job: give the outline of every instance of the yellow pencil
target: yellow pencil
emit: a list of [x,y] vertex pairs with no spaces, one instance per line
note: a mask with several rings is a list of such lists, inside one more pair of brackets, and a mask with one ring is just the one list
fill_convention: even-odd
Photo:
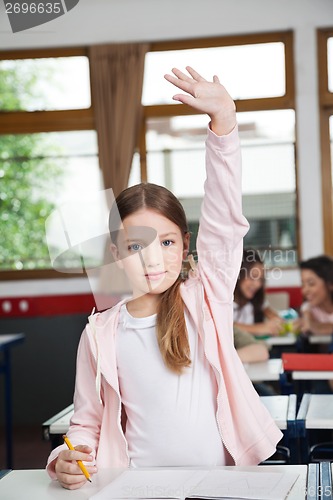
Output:
[[[86,478],[89,482],[92,482],[88,471],[87,470],[85,466],[81,460],[77,460],[78,465]],[[66,435],[63,435],[63,438],[66,444],[70,450],[75,450],[69,439]]]

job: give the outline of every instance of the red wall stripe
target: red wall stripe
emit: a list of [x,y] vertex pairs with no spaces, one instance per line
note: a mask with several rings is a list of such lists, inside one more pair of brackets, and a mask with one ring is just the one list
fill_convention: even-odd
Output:
[[[26,297],[16,297],[0,298],[0,318],[20,317],[31,317],[52,316],[59,315],[90,314],[95,304],[94,298],[92,294],[76,294],[72,295],[55,295]],[[296,308],[300,307],[302,300],[302,293],[299,287],[282,287],[280,288],[267,288],[267,292],[271,293],[285,291],[289,293],[290,299],[290,307]],[[114,303],[118,302],[118,298],[114,297]]]
[[79,294],[75,295],[56,295],[50,296],[16,297],[0,298],[0,318],[11,317],[36,317],[45,316],[64,315],[84,313],[90,314],[90,313],[95,305],[94,299],[92,294]]

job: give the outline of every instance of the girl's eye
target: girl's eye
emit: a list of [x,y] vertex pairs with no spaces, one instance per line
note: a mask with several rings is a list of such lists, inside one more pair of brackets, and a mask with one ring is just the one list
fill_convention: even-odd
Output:
[[172,245],[173,243],[173,241],[171,240],[164,240],[162,243],[162,244],[164,247],[168,247]]
[[142,246],[139,244],[136,243],[132,244],[128,246],[128,250],[131,251],[138,252],[136,251],[142,250]]

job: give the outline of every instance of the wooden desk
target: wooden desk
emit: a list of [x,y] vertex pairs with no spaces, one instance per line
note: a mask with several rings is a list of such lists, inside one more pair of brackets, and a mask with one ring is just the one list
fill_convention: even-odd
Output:
[[293,371],[291,375],[293,380],[328,380],[333,379],[333,371]]
[[309,335],[307,338],[310,344],[330,344],[333,342],[333,338],[332,334],[330,335]]
[[291,426],[295,426],[296,422],[296,397],[295,393],[290,395],[263,396],[260,397],[260,399],[268,410],[273,419],[280,430],[287,430]]
[[[303,463],[307,461],[309,456],[309,439],[308,430],[321,429],[333,429],[333,394],[304,394],[296,418],[299,436],[301,441],[300,443]],[[333,449],[333,441],[332,443],[332,451]]]
[[274,358],[266,361],[254,363],[250,363],[244,364],[245,369],[249,377],[252,382],[271,381],[280,381],[280,375],[282,372],[282,360],[278,358]]
[[[100,469],[98,473],[93,476],[93,483],[88,483],[78,490],[65,490],[55,481],[51,481],[45,470],[15,470],[3,477],[0,481],[0,498],[8,500],[16,500],[20,499],[29,500],[84,500],[95,494],[108,484],[109,482],[122,472],[122,470]],[[274,466],[234,467],[231,469],[237,469],[241,471],[253,471],[260,470],[261,472],[292,471],[298,473],[299,476],[288,496],[288,500],[297,500],[304,499],[306,494],[307,480],[307,465],[276,465]]]
[[297,421],[304,421],[306,429],[333,429],[333,394],[304,394],[301,403],[297,416]]
[[[300,401],[304,393],[321,392],[319,391],[312,391],[311,381],[325,381],[333,378],[333,358],[332,354],[326,353],[286,353],[281,354],[284,372],[281,375],[281,387],[290,385],[291,389],[289,392],[297,393]],[[324,390],[325,394],[328,391]]]
[[261,396],[260,399],[267,409],[277,425],[284,434],[283,440],[280,444],[287,447],[290,453],[290,463],[295,464],[299,463],[298,440],[298,429],[296,423],[296,407],[297,399],[296,394],[289,394],[291,395]]
[[273,336],[272,336],[265,339],[264,340],[265,343],[270,346],[282,346],[293,345],[297,343],[297,336],[293,333],[289,333],[285,335]]
[[12,420],[12,392],[11,369],[11,348],[23,342],[25,336],[22,332],[18,334],[4,334],[0,335],[0,350],[3,354],[2,362],[0,364],[0,373],[4,374],[5,382],[5,422],[6,444],[6,460],[7,468],[11,469],[13,466],[12,435],[13,437]]
[[50,440],[52,449],[54,448],[63,442],[62,435],[67,433],[70,424],[70,420],[74,412],[74,406],[75,405],[71,404],[63,410],[52,417],[46,421],[42,424],[43,436],[45,440]]

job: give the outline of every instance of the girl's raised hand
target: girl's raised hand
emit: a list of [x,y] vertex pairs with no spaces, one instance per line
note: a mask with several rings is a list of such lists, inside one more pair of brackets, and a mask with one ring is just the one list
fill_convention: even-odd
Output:
[[186,93],[173,95],[173,99],[188,105],[201,112],[206,113],[211,117],[211,129],[218,135],[225,135],[232,131],[236,124],[236,111],[234,101],[220,82],[218,77],[215,75],[212,82],[206,80],[192,68],[188,66],[186,68],[190,76],[185,74],[177,68],[172,69],[173,75],[166,74],[165,79]]
[[[74,450],[67,450],[61,451],[56,461],[55,468],[56,475],[59,482],[65,489],[77,489],[84,485],[87,481],[77,462],[79,460],[86,462],[92,462],[93,458],[90,454],[92,451],[90,447],[83,445],[77,445]],[[97,468],[94,466],[85,466],[90,475],[91,475],[97,472]]]

